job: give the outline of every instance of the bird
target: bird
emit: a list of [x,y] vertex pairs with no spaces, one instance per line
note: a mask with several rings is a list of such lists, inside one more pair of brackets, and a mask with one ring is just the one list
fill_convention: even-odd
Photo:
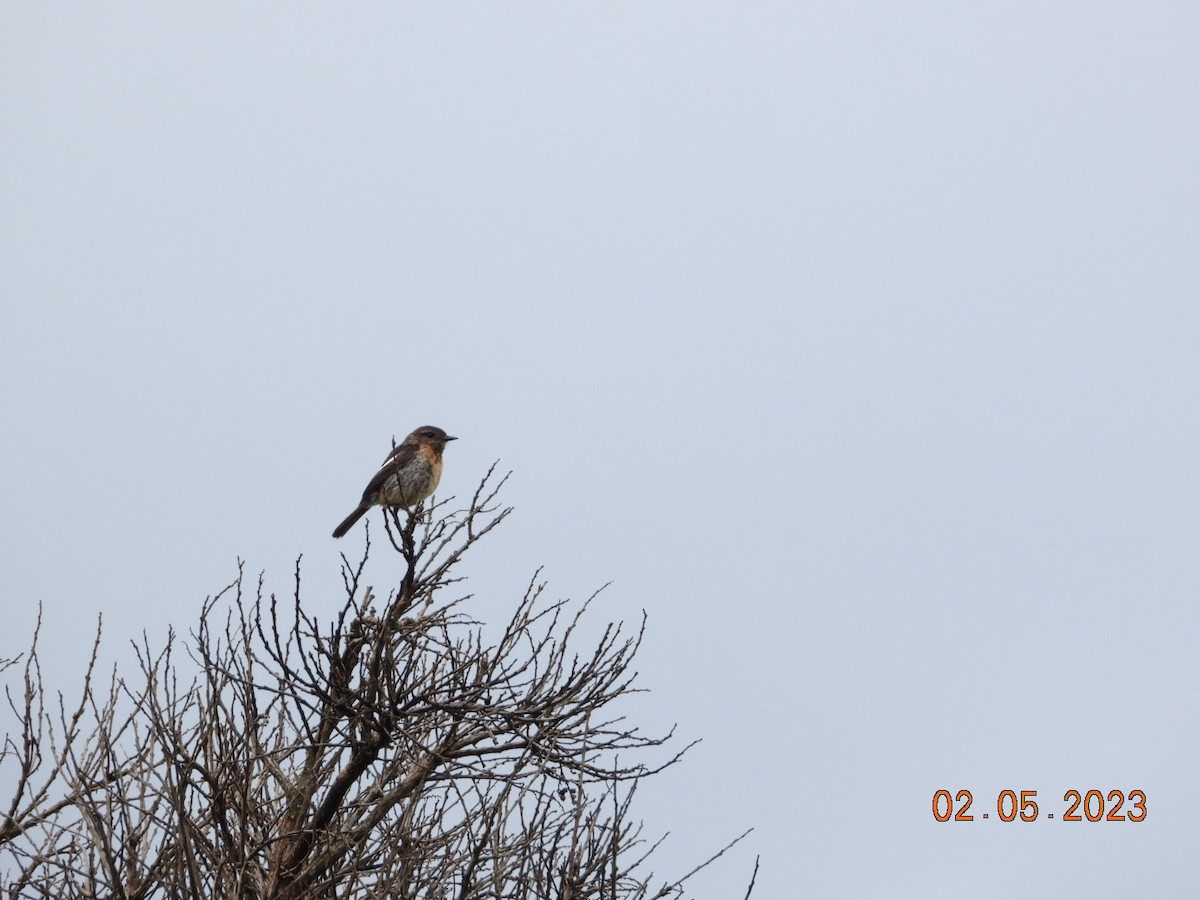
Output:
[[422,426],[412,432],[388,454],[381,467],[368,484],[357,507],[336,527],[331,536],[341,538],[374,505],[412,509],[432,494],[439,483],[443,467],[443,452],[447,443],[457,439],[436,426]]

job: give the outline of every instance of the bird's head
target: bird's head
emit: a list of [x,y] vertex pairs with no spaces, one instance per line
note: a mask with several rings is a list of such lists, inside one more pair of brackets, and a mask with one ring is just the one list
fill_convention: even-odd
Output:
[[439,452],[443,450],[447,443],[458,438],[448,435],[443,429],[433,426],[422,426],[411,433],[406,440],[429,445]]

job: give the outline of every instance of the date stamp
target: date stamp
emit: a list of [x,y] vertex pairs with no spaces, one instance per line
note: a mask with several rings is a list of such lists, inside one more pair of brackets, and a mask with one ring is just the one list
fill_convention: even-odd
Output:
[[[1094,789],[1083,792],[1072,788],[1063,794],[1064,807],[1056,817],[1055,811],[1043,811],[1038,802],[1036,790],[1003,790],[998,794],[995,806],[997,819],[1005,823],[1014,821],[1033,822],[1040,818],[1069,822],[1143,822],[1147,815],[1147,799],[1144,791],[1137,789],[1127,791],[1117,790],[1103,791]],[[988,820],[991,812],[972,812],[974,797],[970,790],[962,789],[953,794],[946,789],[936,790],[932,799],[932,814],[937,822],[971,822],[977,819]]]

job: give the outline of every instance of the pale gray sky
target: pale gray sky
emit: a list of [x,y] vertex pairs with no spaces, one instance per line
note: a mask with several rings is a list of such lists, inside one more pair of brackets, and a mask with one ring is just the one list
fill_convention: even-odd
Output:
[[[22,646],[39,600],[47,606],[45,652],[66,689],[102,611],[111,659],[137,634],[189,628],[204,597],[231,580],[238,555],[282,592],[301,553],[311,602],[336,602],[338,544],[329,538],[393,438],[427,422],[453,432],[442,493],[467,493],[494,458],[516,473],[505,496],[518,510],[469,560],[480,618],[501,619],[540,563],[555,595],[583,596],[611,579],[596,615],[633,622],[649,612],[638,715],[704,743],[640,797],[649,832],[672,831],[657,870],[681,872],[748,826],[757,832],[693,885],[699,897],[741,897],[756,853],[764,857],[756,897],[1180,896],[1200,882],[1199,663],[1200,419],[1200,6],[1188,3],[1014,3],[64,4],[7,2],[0,31],[0,238],[3,542],[4,657]],[[1002,789],[1037,790],[1044,810],[1061,813],[1067,789],[1145,790],[1145,823],[934,823],[929,804],[936,789],[970,788],[984,812]]]

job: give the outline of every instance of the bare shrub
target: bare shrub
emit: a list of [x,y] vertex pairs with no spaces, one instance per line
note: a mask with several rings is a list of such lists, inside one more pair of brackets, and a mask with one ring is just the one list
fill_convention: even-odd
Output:
[[647,860],[656,845],[645,838],[631,808],[639,781],[678,761],[684,750],[669,750],[670,736],[645,736],[614,711],[614,702],[635,691],[631,665],[642,635],[612,624],[581,653],[577,629],[591,602],[547,601],[536,575],[502,628],[488,629],[471,617],[469,597],[454,593],[462,555],[510,514],[496,499],[504,480],[489,471],[465,509],[448,509],[450,501],[385,519],[388,542],[405,572],[384,597],[363,582],[372,544],[354,562],[343,556],[344,600],[332,621],[324,622],[302,605],[299,560],[292,596],[281,600],[239,572],[233,583],[204,604],[196,630],[155,650],[145,638],[136,649],[137,671],[96,688],[97,640],[78,703],[46,695],[36,639],[21,660],[0,661],[23,676],[7,698],[18,725],[0,750],[0,774],[15,787],[0,827],[0,883],[9,897],[108,898],[632,898],[681,896],[681,879],[652,882]]

